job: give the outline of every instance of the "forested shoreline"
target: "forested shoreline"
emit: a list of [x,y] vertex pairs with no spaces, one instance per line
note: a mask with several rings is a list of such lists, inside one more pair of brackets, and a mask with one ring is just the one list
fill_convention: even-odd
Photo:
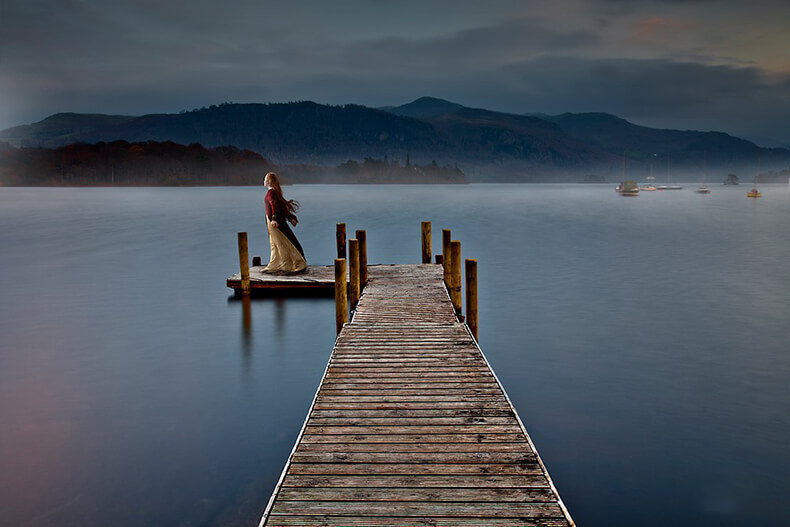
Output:
[[52,149],[36,147],[16,147],[0,142],[0,186],[236,186],[259,185],[265,172],[274,171],[282,175],[284,183],[359,183],[363,184],[396,183],[467,183],[462,171],[456,167],[440,166],[435,162],[421,166],[406,162],[405,166],[395,161],[366,158],[361,162],[349,160],[336,167],[327,167],[311,165],[276,165],[270,160],[253,151],[230,146],[207,148],[197,143],[184,145],[169,141],[129,142],[120,140],[91,144],[77,143]]

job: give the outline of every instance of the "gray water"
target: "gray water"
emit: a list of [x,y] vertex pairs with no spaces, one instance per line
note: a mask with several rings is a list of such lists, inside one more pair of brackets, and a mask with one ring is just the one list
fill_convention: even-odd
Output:
[[[297,233],[311,263],[328,264],[334,256],[334,223],[366,229],[371,263],[418,262],[420,221],[432,219],[434,234],[447,227],[462,241],[463,254],[480,262],[480,342],[519,412],[575,521],[582,526],[786,526],[790,483],[790,193],[786,187],[762,187],[763,199],[746,199],[746,187],[714,187],[711,196],[684,191],[644,193],[635,199],[617,196],[611,186],[555,185],[473,185],[412,187],[288,186],[285,194],[302,202]],[[299,430],[330,353],[335,334],[332,299],[253,299],[247,326],[242,302],[232,299],[224,279],[237,270],[236,231],[249,230],[251,253],[268,257],[261,188],[0,189],[0,525],[256,525]]]

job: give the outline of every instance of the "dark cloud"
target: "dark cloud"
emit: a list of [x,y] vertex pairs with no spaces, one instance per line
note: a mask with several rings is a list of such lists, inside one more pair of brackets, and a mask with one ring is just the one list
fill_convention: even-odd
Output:
[[528,102],[518,91],[507,95],[513,102],[531,103],[534,111],[571,112],[601,111],[613,113],[647,125],[663,127],[720,130],[766,142],[775,137],[788,138],[782,123],[790,119],[790,79],[772,80],[757,68],[743,68],[664,60],[625,60],[619,59],[589,60],[566,57],[546,57],[509,67],[503,74],[526,87],[531,96]]
[[[714,52],[722,35],[699,30],[700,18],[691,16],[711,9],[704,1],[682,3],[683,13],[657,15],[652,6],[674,4],[668,0],[643,0],[631,2],[566,0],[528,5],[512,0],[490,3],[443,0],[427,3],[410,0],[393,5],[360,0],[311,1],[294,4],[241,0],[227,4],[201,0],[91,2],[87,0],[13,0],[4,2],[0,25],[0,128],[36,120],[58,111],[125,113],[172,112],[225,101],[256,102],[307,99],[331,103],[398,104],[426,94],[443,97],[468,105],[517,112],[607,111],[649,125],[691,128],[714,128],[770,143],[790,143],[790,134],[785,129],[790,105],[787,75],[771,74],[748,56],[730,56],[731,47]],[[692,44],[661,49],[663,38],[676,38],[680,30]],[[630,15],[612,14],[627,9]]]

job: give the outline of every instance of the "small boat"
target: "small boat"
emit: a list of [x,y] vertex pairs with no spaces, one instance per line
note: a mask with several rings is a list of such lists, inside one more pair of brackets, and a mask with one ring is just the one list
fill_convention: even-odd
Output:
[[753,188],[747,192],[747,197],[752,198],[759,198],[761,197],[761,193],[757,188]]
[[683,188],[681,186],[672,184],[672,175],[670,169],[670,165],[669,156],[667,156],[667,185],[659,186],[659,190],[679,190]]
[[635,181],[629,180],[620,183],[616,188],[616,192],[624,196],[637,196],[639,192],[639,188]]
[[[636,182],[632,180],[623,180],[615,189],[618,194],[625,196],[637,196],[639,192],[639,187]],[[623,154],[623,165],[622,169],[623,179],[624,179],[626,170],[626,162],[625,151]]]
[[704,194],[708,194],[712,191],[707,187],[705,186],[701,186],[696,189],[697,194],[698,193]]
[[641,187],[640,188],[641,191],[656,191],[658,190],[655,186],[651,184],[648,184]]

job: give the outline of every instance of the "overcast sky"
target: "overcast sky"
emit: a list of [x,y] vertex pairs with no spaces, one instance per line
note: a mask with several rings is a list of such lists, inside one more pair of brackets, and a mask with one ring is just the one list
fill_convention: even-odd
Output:
[[643,125],[685,129],[720,130],[772,146],[790,146],[790,0],[431,0],[384,2],[377,0],[262,1],[258,0],[0,0],[0,128],[33,122],[60,111],[139,115],[157,112],[172,112],[224,102],[280,102],[309,99],[321,103],[358,103],[371,106],[398,105],[427,94],[471,106],[518,113],[609,112]]

